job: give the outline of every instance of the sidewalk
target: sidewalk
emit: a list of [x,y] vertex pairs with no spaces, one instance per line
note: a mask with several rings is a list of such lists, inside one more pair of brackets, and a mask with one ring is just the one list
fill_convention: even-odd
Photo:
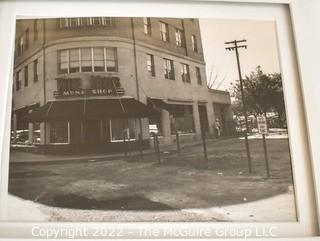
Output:
[[35,222],[44,221],[50,221],[57,222],[62,221],[100,222],[107,221],[111,222],[126,221],[206,221],[259,222],[273,221],[274,222],[288,222],[296,220],[294,201],[294,197],[291,189],[288,193],[277,195],[273,197],[253,202],[227,206],[196,209],[186,209],[170,211],[120,211],[111,210],[107,211],[99,210],[81,210],[62,208],[52,207],[26,200],[20,198],[12,195],[8,195],[7,221],[31,221]]
[[[124,153],[117,153],[93,154],[71,155],[50,155],[38,154],[29,152],[10,150],[10,163],[18,164],[19,163],[24,163],[55,162],[78,161],[86,161],[90,160],[94,161],[103,160],[107,160],[124,159]],[[160,146],[160,150],[163,154],[168,152],[173,153],[177,151],[176,149],[177,147],[175,143],[173,144]],[[203,145],[201,140],[197,140],[192,142],[180,143],[180,147],[181,149],[193,146]],[[143,151],[143,155],[146,156],[153,155],[154,151],[153,146],[152,148]],[[222,137],[218,139],[207,139],[207,142],[211,143],[230,138],[235,138],[233,137]],[[139,150],[130,153],[131,157],[136,157],[140,155]]]

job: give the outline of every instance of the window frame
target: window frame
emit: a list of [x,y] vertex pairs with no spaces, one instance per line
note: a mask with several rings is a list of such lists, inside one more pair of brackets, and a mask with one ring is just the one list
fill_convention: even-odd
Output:
[[[164,60],[164,75],[165,79],[168,79],[175,80],[175,73],[174,64],[173,60],[171,60],[166,58],[162,59]],[[169,74],[168,70],[168,65],[169,67],[170,65],[170,70],[171,70]],[[167,75],[168,77],[165,76]],[[168,64],[169,62],[169,65]]]
[[143,17],[143,28],[144,34],[150,36],[152,35],[151,22],[151,18],[149,17]]
[[[134,123],[134,130],[136,127],[136,119],[131,118],[129,119],[111,119],[107,120],[109,123],[109,135],[110,133],[109,138],[111,139],[109,139],[111,143],[124,142],[123,137],[121,141],[120,139],[113,140],[112,135],[113,137],[112,132],[113,134],[112,127],[112,121],[117,121],[121,120],[123,124],[124,121],[133,121]],[[131,138],[130,136],[130,126],[129,128],[127,124],[126,127],[128,128],[124,128],[126,129],[129,129],[129,132],[126,133],[129,133],[129,139],[126,139],[126,141],[135,141],[137,140],[136,136],[135,138]],[[123,128],[123,132],[124,130]]]
[[[147,61],[146,61],[147,63],[146,68],[147,66],[147,71],[150,75],[151,74],[152,77],[155,77],[155,68],[154,55],[148,53],[146,55]],[[149,69],[150,66],[150,71]],[[150,64],[149,63],[150,60]],[[149,58],[150,56],[150,59]]]
[[192,34],[191,37],[192,48],[193,52],[199,53],[198,52],[198,45],[196,35]]
[[29,73],[28,66],[27,64],[24,68],[24,87],[28,87],[29,81]]
[[[50,129],[49,134],[50,132],[49,144],[52,145],[65,145],[70,144],[70,121],[58,120],[60,121],[51,121],[50,124]],[[67,142],[52,142],[51,139],[51,133],[52,123],[54,123],[55,122],[67,122]]]
[[190,73],[190,69],[188,64],[182,63],[180,63],[180,71],[182,82],[187,83],[191,83]]
[[[169,25],[166,23],[162,21],[158,22],[160,23],[160,39],[164,42],[169,42]],[[164,29],[163,27],[164,25]]]
[[201,68],[197,66],[195,68],[196,70],[197,84],[202,86],[203,84],[201,72]]
[[34,83],[38,82],[39,78],[39,63],[38,59],[35,59],[33,62],[33,74],[34,76],[33,81]]

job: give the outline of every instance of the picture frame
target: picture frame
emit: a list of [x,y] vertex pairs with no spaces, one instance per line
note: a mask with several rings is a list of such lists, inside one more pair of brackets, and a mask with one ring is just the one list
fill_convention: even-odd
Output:
[[[277,31],[287,31],[283,34],[279,33],[278,40],[280,51],[281,67],[287,83],[289,78],[296,79],[294,84],[285,84],[285,90],[288,101],[288,115],[300,116],[300,120],[289,120],[289,125],[291,138],[295,144],[291,144],[294,154],[309,161],[305,163],[294,162],[293,169],[303,170],[304,176],[295,176],[295,182],[298,186],[306,180],[301,180],[307,173],[313,177],[306,183],[297,189],[311,185],[303,194],[297,193],[299,210],[308,214],[300,222],[304,222],[305,233],[309,233],[313,236],[319,236],[320,210],[319,206],[320,196],[320,150],[316,147],[320,141],[319,128],[317,124],[320,108],[317,104],[317,96],[320,86],[317,82],[317,75],[316,68],[311,64],[316,62],[319,51],[313,45],[320,37],[318,31],[315,37],[307,27],[319,20],[315,10],[320,8],[319,4],[314,0],[305,1],[301,0],[259,0],[187,1],[178,0],[173,4],[182,5],[184,9],[188,9],[188,5],[195,7],[201,7],[212,4],[222,8],[227,5],[229,17],[233,11],[241,10],[245,8],[249,9],[249,15],[243,16],[234,12],[234,18],[246,18],[273,19],[268,14],[251,12],[258,3],[261,8],[271,9],[275,7],[279,16],[289,10],[289,15],[280,17],[281,21],[277,18]],[[13,52],[15,16],[50,16],[49,8],[53,6],[52,2],[39,3],[35,1],[30,3],[4,1],[0,3],[0,36],[7,36],[1,42],[1,50],[0,63],[4,70],[1,74],[1,79],[5,79],[0,84],[1,95],[0,104],[1,113],[0,124],[0,136],[4,136],[0,140],[1,151],[0,208],[0,234],[5,231],[5,238],[14,236],[17,230],[21,230],[22,237],[30,237],[30,228],[35,225],[30,223],[21,224],[5,222],[6,204],[6,195],[9,165],[3,160],[8,160],[10,113],[11,108],[10,103],[12,86],[8,83],[12,80]],[[100,4],[111,4],[114,15],[125,15],[131,10],[115,11],[117,4],[125,4],[109,1],[104,3],[96,2],[92,3],[89,9],[91,15],[104,13],[99,8]],[[74,16],[80,13],[85,15],[85,3],[81,2],[77,8],[82,11],[73,11],[72,1],[66,3],[59,16],[69,15]],[[296,236],[304,237],[302,233],[295,233],[295,229],[299,229],[299,225],[290,225],[292,238]],[[160,4],[156,0],[148,3],[138,1],[129,4],[135,4],[137,9],[143,4]],[[262,228],[266,225],[238,224],[241,227]],[[136,229],[138,224],[123,224],[126,229]],[[51,227],[71,226],[74,224],[50,224]],[[213,17],[223,18],[222,14],[215,12]],[[285,232],[280,231],[278,236],[289,237]],[[279,223],[278,226],[284,229],[287,225]],[[174,15],[173,11],[168,11],[166,15]],[[288,48],[284,48],[284,43],[290,43]],[[291,70],[292,66],[296,66],[297,70]],[[189,7],[186,16],[191,13]],[[95,224],[87,224],[92,228]],[[155,224],[148,224],[152,228]],[[163,5],[159,10],[165,9]],[[138,13],[134,15],[140,16],[142,14]],[[185,225],[191,229],[190,224]],[[297,144],[302,144],[298,149]],[[37,9],[33,8],[37,3]],[[129,234],[128,237],[136,237]],[[205,14],[209,15],[209,10]]]

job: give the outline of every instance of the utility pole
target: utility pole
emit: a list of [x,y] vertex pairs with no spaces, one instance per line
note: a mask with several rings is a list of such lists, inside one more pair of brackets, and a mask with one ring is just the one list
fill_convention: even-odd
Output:
[[[243,48],[247,49],[246,41],[247,40],[233,40],[235,41],[225,42],[225,43],[228,47],[224,48],[227,50],[231,51],[235,51],[236,55],[238,71],[240,83],[241,95],[243,108],[243,112],[245,119],[246,130],[245,131],[245,142],[247,155],[249,172],[251,175],[252,171],[252,166],[250,152],[249,144],[248,139],[248,121],[246,104],[244,96],[243,83],[241,72],[240,62],[239,58],[239,54],[238,50],[239,48]],[[240,44],[240,45],[237,44],[241,43]],[[232,44],[231,46],[229,45]]]

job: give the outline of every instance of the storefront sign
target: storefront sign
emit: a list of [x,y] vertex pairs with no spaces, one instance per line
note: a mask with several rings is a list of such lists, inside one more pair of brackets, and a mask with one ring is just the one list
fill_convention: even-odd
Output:
[[60,83],[60,87],[58,87],[58,91],[55,91],[54,94],[55,98],[70,97],[79,97],[102,96],[121,96],[125,93],[123,88],[121,88],[119,78],[115,77],[107,77],[93,76],[89,79],[91,84],[90,88],[85,89],[77,87],[70,88],[70,86],[81,86],[81,78],[75,79],[58,79],[58,83]]

